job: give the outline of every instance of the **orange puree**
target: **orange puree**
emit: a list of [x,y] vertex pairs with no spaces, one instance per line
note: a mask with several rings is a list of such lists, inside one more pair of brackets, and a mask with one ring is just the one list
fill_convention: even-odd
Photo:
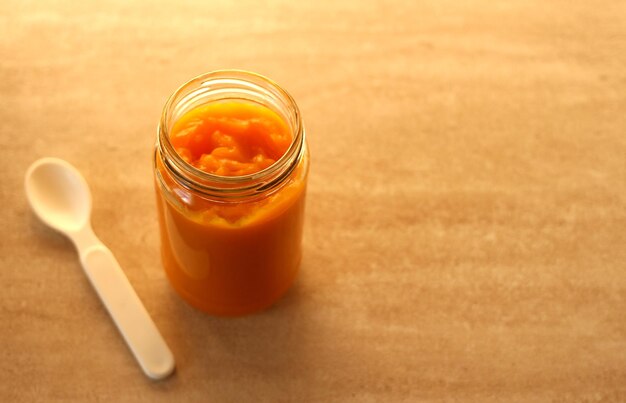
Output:
[[[162,247],[162,257],[169,280],[178,293],[192,305],[207,312],[220,315],[238,315],[253,312],[269,306],[287,290],[295,278],[301,257],[301,240],[303,224],[306,176],[309,160],[303,159],[282,187],[272,193],[252,200],[226,201],[213,199],[186,189],[173,180],[162,166],[156,165],[162,183],[156,183]],[[201,170],[221,176],[238,176],[258,172],[270,166],[284,154],[292,142],[292,133],[281,117],[267,107],[244,101],[220,101],[202,105],[185,113],[175,122],[170,133],[170,141],[180,156],[188,163]]]
[[239,176],[255,173],[270,166],[283,155],[291,143],[292,137],[288,128],[281,118],[268,108],[257,104],[232,101],[221,101],[207,104],[192,110],[179,119],[172,130],[171,141],[178,154],[187,162],[204,171],[223,176]]

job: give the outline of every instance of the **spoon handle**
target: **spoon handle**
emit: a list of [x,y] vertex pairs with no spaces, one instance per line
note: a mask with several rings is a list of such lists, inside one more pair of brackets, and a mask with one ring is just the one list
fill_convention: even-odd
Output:
[[161,379],[167,377],[174,369],[174,359],[172,354],[148,313],[132,287],[117,261],[109,249],[100,243],[84,249],[80,255],[82,265],[91,283],[145,374],[152,379]]

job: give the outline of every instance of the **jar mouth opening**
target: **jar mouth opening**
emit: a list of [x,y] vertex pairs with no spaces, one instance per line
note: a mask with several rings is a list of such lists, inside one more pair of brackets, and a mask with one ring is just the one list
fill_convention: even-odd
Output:
[[[158,128],[156,149],[160,152],[162,161],[169,171],[173,173],[183,186],[210,193],[223,193],[260,190],[271,188],[294,170],[302,154],[305,134],[299,109],[291,95],[272,80],[259,74],[243,70],[229,69],[209,72],[193,78],[182,85],[168,98],[163,110]],[[285,153],[270,166],[254,173],[238,176],[224,176],[204,171],[187,162],[178,154],[170,140],[170,129],[180,116],[191,109],[204,104],[224,100],[235,100],[250,101],[263,104],[278,114],[285,122],[292,132],[292,140]]]

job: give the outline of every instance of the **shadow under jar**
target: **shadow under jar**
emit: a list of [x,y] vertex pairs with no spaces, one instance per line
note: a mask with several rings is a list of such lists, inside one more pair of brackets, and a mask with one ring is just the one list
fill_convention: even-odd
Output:
[[[226,70],[204,74],[182,85],[166,102],[159,126],[154,157],[154,173],[161,241],[161,256],[168,279],[178,294],[191,305],[210,314],[229,316],[249,314],[269,307],[287,291],[295,279],[301,260],[301,248],[309,157],[304,128],[297,105],[291,96],[271,80],[251,72]],[[254,127],[260,124],[280,129],[290,137],[276,159],[269,159],[265,151],[243,157],[260,162],[259,171],[237,171],[240,162],[226,158],[220,168],[213,172],[207,171],[213,160],[202,152],[238,152],[237,147],[233,146],[228,130],[236,131],[239,139],[256,141]],[[192,144],[195,151],[175,146],[182,141]],[[232,169],[226,174],[220,173],[224,166]],[[266,141],[280,135],[272,132]]]

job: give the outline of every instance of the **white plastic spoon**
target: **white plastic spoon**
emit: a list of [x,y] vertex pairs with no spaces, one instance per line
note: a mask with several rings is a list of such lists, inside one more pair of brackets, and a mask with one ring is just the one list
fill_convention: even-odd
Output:
[[91,228],[90,219],[92,202],[88,185],[77,169],[64,160],[53,158],[43,158],[34,162],[27,171],[25,181],[25,189],[28,200],[35,213],[44,223],[69,237],[77,248],[83,268],[89,279],[136,359],[147,376],[153,379],[163,379],[173,372],[175,365],[173,355],[111,252],[96,236]]

